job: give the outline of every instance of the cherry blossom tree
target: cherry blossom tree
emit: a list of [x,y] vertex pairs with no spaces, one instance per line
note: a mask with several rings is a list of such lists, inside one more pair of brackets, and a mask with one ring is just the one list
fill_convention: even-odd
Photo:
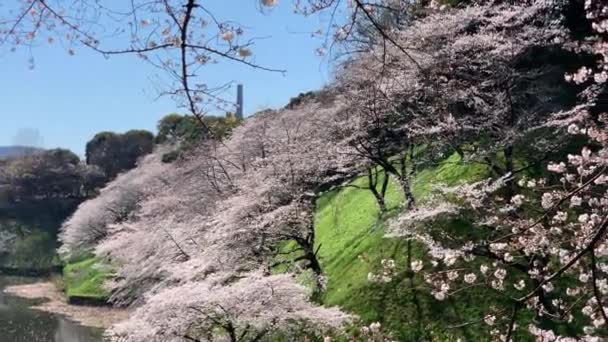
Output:
[[[405,213],[393,223],[392,234],[412,237],[426,244],[430,259],[428,263],[418,262],[409,266],[421,273],[436,299],[440,301],[474,289],[486,289],[493,300],[488,301],[485,314],[480,319],[494,339],[504,341],[516,340],[530,334],[543,341],[574,340],[596,341],[604,338],[607,321],[605,295],[608,291],[605,285],[606,231],[608,227],[606,153],[607,136],[605,107],[600,101],[605,91],[605,38],[606,6],[598,1],[586,1],[585,8],[588,19],[592,21],[596,35],[570,45],[576,53],[593,52],[598,57],[593,65],[587,65],[565,76],[566,80],[584,86],[580,104],[569,110],[559,111],[542,124],[549,128],[560,127],[585,142],[585,146],[562,161],[546,162],[546,177],[536,178],[509,174],[499,178],[442,190],[429,205]],[[471,224],[467,227],[454,227],[453,220],[467,218]],[[562,328],[569,325],[569,333]]]
[[[549,137],[552,132],[541,131],[552,113],[571,108],[575,102],[577,89],[563,81],[563,74],[577,63],[577,57],[562,46],[569,39],[567,32],[560,23],[560,13],[566,5],[557,3],[549,6],[539,1],[517,6],[507,7],[490,5],[470,7],[466,10],[457,12],[458,17],[440,12],[430,16],[416,29],[426,33],[433,27],[446,28],[444,32],[436,30],[417,47],[429,52],[434,51],[432,65],[427,68],[423,82],[432,106],[442,116],[451,118],[461,129],[457,130],[457,134],[465,137],[473,135],[475,142],[470,152],[472,156],[487,163],[498,176],[522,172],[515,165],[518,152],[530,156],[529,164],[533,165],[547,158],[550,152],[560,147],[560,140]],[[461,139],[459,153],[463,154],[463,143]],[[530,20],[537,20],[535,25],[530,24]],[[547,58],[546,62],[538,63],[543,58]],[[442,20],[443,26],[434,20]]]
[[160,164],[158,155],[150,155],[142,160],[142,166],[132,171],[118,176],[116,180],[104,187],[96,197],[80,204],[76,211],[63,225],[61,229],[60,240],[63,245],[62,250],[68,254],[78,253],[81,248],[87,248],[96,243],[107,236],[111,225],[127,221],[140,204],[145,195],[153,194],[153,191],[145,192],[163,183],[163,179],[167,174],[170,167]]
[[[551,136],[564,131],[543,125],[551,119],[551,113],[572,108],[580,88],[563,81],[563,74],[583,59],[564,47],[569,38],[563,27],[559,25],[560,11],[565,11],[562,5],[548,6],[534,2],[517,6],[494,5],[472,6],[459,10],[431,10],[424,19],[416,20],[407,26],[390,32],[391,44],[381,41],[345,62],[338,78],[341,88],[347,95],[350,109],[345,112],[351,122],[345,127],[351,131],[347,140],[353,153],[366,157],[373,163],[381,166],[401,182],[407,203],[415,203],[409,184],[417,169],[441,159],[450,148],[465,160],[488,164],[496,175],[519,173],[534,167],[569,141]],[[526,165],[516,165],[517,155],[533,155]],[[536,63],[541,57],[551,59],[544,63]],[[537,20],[537,25],[530,25],[530,20]]]
[[340,327],[349,317],[338,310],[316,307],[307,302],[308,291],[306,287],[295,284],[289,275],[264,276],[254,273],[247,275],[227,286],[212,286],[201,283],[187,283],[161,292],[149,299],[148,304],[137,310],[131,319],[114,327],[109,333],[118,341],[217,341],[224,340],[233,342],[246,341],[258,341],[268,337],[277,336],[282,333],[285,338],[301,337],[303,332],[297,330],[298,324],[313,323],[322,330]]
[[[102,190],[99,197],[82,206],[64,226],[63,238],[65,251],[77,250],[87,245],[95,248],[97,254],[115,267],[113,279],[107,284],[112,294],[110,301],[118,305],[136,306],[143,316],[136,315],[123,326],[116,327],[114,338],[130,341],[167,340],[189,337],[196,340],[215,339],[221,329],[223,337],[235,333],[238,341],[251,339],[290,327],[291,323],[304,324],[306,333],[321,334],[323,326],[335,327],[347,316],[332,309],[315,308],[291,274],[278,277],[270,275],[277,245],[294,240],[302,251],[303,268],[311,269],[316,275],[318,285],[322,287],[322,269],[316,257],[319,247],[314,239],[314,193],[328,184],[339,183],[353,176],[360,168],[357,161],[329,147],[337,112],[343,108],[339,100],[328,101],[321,97],[291,109],[262,112],[249,118],[223,141],[208,140],[173,164],[161,163],[162,149],[147,157],[137,168],[122,175]],[[188,291],[209,291],[204,303],[189,294],[182,298],[194,309],[176,313],[176,321],[160,313],[168,313],[167,305],[179,294]],[[251,321],[258,313],[246,310],[262,310],[269,300],[285,308],[294,308],[294,316],[284,316],[280,311]],[[158,321],[159,326],[167,327],[166,334],[159,330],[148,330],[147,325],[151,316],[166,322]],[[91,234],[88,218],[99,220],[103,235]],[[128,213],[118,218],[107,211],[110,203]],[[266,283],[270,292],[268,300],[251,294],[263,291]],[[236,293],[220,295],[238,287],[244,292],[236,298]],[[301,315],[297,313],[298,307],[311,309]],[[257,309],[246,301],[256,300]],[[123,196],[137,201],[122,201]],[[290,295],[280,295],[284,288]],[[221,307],[230,310],[223,315]]]
[[[287,110],[272,112],[261,112],[246,122],[242,128],[248,132],[243,134],[237,130],[236,135],[226,143],[238,152],[237,159],[232,164],[245,161],[240,168],[243,173],[235,183],[240,214],[245,221],[239,224],[246,230],[241,236],[253,235],[258,241],[250,245],[257,246],[257,253],[266,258],[272,256],[273,246],[282,241],[291,240],[296,242],[303,254],[301,259],[307,261],[307,266],[319,275],[323,272],[316,257],[317,251],[314,235],[313,217],[315,193],[328,184],[342,181],[351,177],[360,168],[357,161],[329,147],[335,114],[341,107],[340,100],[323,104],[321,100],[313,101]],[[244,139],[239,147],[233,146],[240,136]],[[244,152],[256,158],[242,158]],[[234,209],[236,204],[229,205]]]

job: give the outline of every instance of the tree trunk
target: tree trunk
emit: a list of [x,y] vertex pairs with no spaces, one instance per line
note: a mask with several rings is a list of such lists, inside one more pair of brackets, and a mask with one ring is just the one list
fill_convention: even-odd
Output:
[[320,291],[323,287],[323,284],[321,282],[322,268],[320,263],[317,257],[318,249],[315,252],[314,247],[314,239],[312,243],[308,242],[304,242],[301,238],[300,240],[296,240],[302,248],[304,253],[302,256],[295,259],[294,262],[304,260],[308,262],[307,267],[308,268],[313,271],[316,277],[315,282],[316,286]]
[[308,262],[309,260],[309,268],[317,275],[321,275],[322,273],[322,269],[317,257],[315,251],[311,249],[304,252],[306,253],[305,255]]
[[314,224],[311,223],[310,227],[310,231],[308,236],[306,240],[307,242],[306,246],[304,249],[306,257],[309,262],[309,267],[318,275],[322,275],[322,269],[320,264],[317,258],[318,248],[315,252],[315,237]]
[[411,209],[415,204],[416,203],[415,198],[411,189],[410,181],[407,176],[403,176],[405,177],[401,177],[399,181],[403,191],[405,198],[405,209]]
[[451,145],[454,150],[459,156],[463,161],[465,159],[465,155],[464,151],[459,145],[453,144]]
[[299,237],[295,237],[291,238],[302,248],[304,254],[293,261],[296,262],[303,260],[308,261],[307,267],[313,271],[317,277],[317,284],[320,288],[321,285],[319,280],[319,276],[322,275],[322,268],[317,256],[320,245],[315,252],[315,243],[314,226],[311,224],[309,235],[305,238]]
[[229,322],[228,324],[224,326],[224,328],[228,334],[231,342],[239,342],[239,339],[238,339],[236,334],[236,330],[232,324],[232,323]]
[[510,174],[510,179],[506,183],[506,198],[509,202],[515,194],[516,189],[515,188],[515,180],[513,176],[514,168],[514,149],[512,145],[508,145],[510,146],[505,147],[504,151],[505,159],[505,175]]
[[378,174],[377,167],[372,168],[368,168],[368,187],[374,196],[382,214],[387,211],[385,200],[385,196],[388,179],[388,176],[385,171],[384,181],[383,182],[381,191],[379,192],[377,188],[378,180],[379,175]]
[[401,159],[400,170],[396,169],[390,162],[382,160],[381,164],[385,171],[386,175],[391,174],[396,178],[400,184],[405,197],[405,209],[411,209],[415,204],[415,199],[413,193],[411,189],[410,178],[414,173],[413,166],[409,173],[406,166],[407,160],[407,156],[404,154]]
[[415,169],[413,161],[414,159],[414,145],[409,145],[408,154],[409,154],[410,170],[407,169],[408,155],[404,155],[402,159],[401,170],[401,183],[403,190],[405,198],[405,208],[409,210],[415,205],[415,199],[411,189],[410,181],[415,173]]

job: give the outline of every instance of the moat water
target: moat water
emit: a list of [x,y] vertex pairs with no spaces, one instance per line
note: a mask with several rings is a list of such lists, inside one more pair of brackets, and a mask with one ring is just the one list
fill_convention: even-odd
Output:
[[37,279],[31,279],[0,276],[0,342],[98,342],[102,341],[102,331],[99,329],[84,327],[61,316],[32,309],[31,307],[37,303],[35,301],[18,298],[4,293],[3,290],[6,286],[19,284],[32,283]]

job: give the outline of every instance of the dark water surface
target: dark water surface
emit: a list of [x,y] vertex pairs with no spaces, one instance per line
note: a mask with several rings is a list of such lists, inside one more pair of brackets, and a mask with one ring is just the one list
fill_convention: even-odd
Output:
[[36,280],[11,277],[0,276],[0,342],[98,342],[102,341],[102,333],[99,329],[95,329],[81,326],[60,316],[48,313],[30,309],[30,306],[36,302],[11,296],[3,293],[4,287],[10,285],[30,283]]

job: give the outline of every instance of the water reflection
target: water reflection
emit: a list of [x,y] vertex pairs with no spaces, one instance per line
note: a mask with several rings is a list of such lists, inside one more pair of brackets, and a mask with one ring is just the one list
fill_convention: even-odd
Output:
[[7,295],[1,292],[6,285],[18,283],[24,283],[23,279],[0,277],[0,337],[0,342],[99,342],[102,340],[100,330],[88,328],[76,324],[59,316],[30,309],[31,301],[24,300]]

